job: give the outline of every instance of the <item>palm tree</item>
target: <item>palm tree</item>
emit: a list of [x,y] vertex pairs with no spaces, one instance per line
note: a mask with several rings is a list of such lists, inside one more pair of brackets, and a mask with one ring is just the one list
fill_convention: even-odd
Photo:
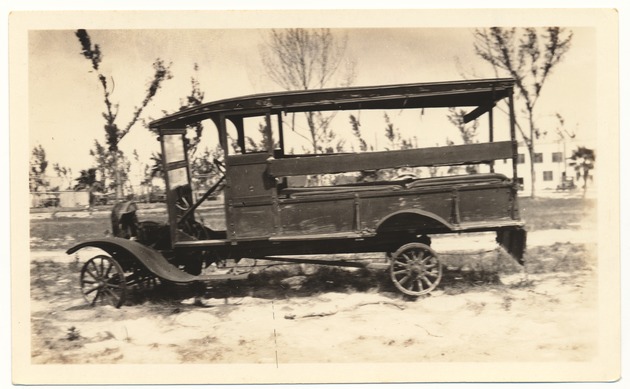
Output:
[[581,177],[584,179],[583,192],[583,197],[585,194],[587,189],[587,185],[589,177],[589,173],[594,167],[595,159],[595,155],[594,150],[581,146],[580,146],[575,150],[573,151],[571,157],[569,157],[569,165],[575,168],[576,174],[576,178],[578,181]]
[[81,170],[79,178],[76,179],[77,183],[74,187],[75,191],[83,190],[87,190],[89,193],[89,200],[91,206],[94,202],[94,196],[93,192],[98,191],[103,191],[104,188],[102,182],[96,180],[96,173],[97,169],[92,168],[85,170]]
[[150,170],[150,179],[156,178],[160,178],[164,177],[164,171],[162,161],[162,153],[160,152],[157,153],[153,152],[150,158],[151,163]]

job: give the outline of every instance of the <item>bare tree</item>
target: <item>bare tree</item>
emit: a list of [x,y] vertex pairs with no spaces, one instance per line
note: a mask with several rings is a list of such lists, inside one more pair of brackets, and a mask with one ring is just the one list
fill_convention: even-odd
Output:
[[222,173],[214,162],[216,160],[221,160],[223,157],[223,151],[220,145],[217,145],[212,151],[206,147],[199,156],[193,158],[190,163],[191,174],[194,188],[206,190],[219,180],[222,175]]
[[[103,57],[98,44],[92,45],[89,35],[85,29],[78,29],[75,34],[81,45],[82,50],[81,54],[91,62],[92,68],[98,74],[98,78],[103,90],[106,109],[103,115],[105,121],[106,143],[108,147],[108,151],[112,154],[114,167],[118,166],[117,162],[122,156],[118,146],[123,137],[128,134],[131,129],[139,119],[144,109],[153,98],[161,86],[164,81],[172,77],[169,69],[171,64],[166,64],[158,57],[153,64],[154,74],[148,85],[145,95],[140,105],[135,107],[131,119],[124,127],[120,128],[116,122],[119,105],[115,104],[111,101],[111,92],[106,76],[101,73],[99,67]],[[119,200],[122,196],[122,183],[118,174],[119,169],[115,168],[116,174],[116,195]]]
[[[206,93],[202,91],[198,78],[199,67],[197,63],[194,63],[193,68],[194,73],[190,80],[191,84],[191,90],[189,95],[184,99],[180,99],[180,110],[182,110],[198,106],[202,104]],[[188,128],[194,130],[194,136],[189,141],[187,148],[190,160],[192,159],[196,151],[203,132],[203,125],[201,122],[197,122],[188,126]]]
[[[464,144],[471,144],[475,142],[475,140],[479,123],[476,118],[471,124],[467,123],[465,119],[466,111],[463,109],[458,109],[451,106],[448,110],[447,118],[458,130]],[[477,165],[466,165],[466,172],[469,174],[477,173]],[[447,144],[454,144],[455,143],[447,139]]]
[[[196,63],[193,64],[193,74],[190,78],[191,89],[189,93],[186,97],[180,99],[180,104],[179,111],[199,106],[204,103],[205,93],[201,88],[198,76],[199,70],[199,65]],[[197,122],[186,126],[187,130],[191,130],[193,133],[191,137],[189,132],[185,138],[187,151],[189,161],[193,160],[202,136],[204,128],[202,122]],[[154,134],[159,135],[159,130],[155,128],[150,128],[147,123],[155,119],[151,117],[149,117],[143,120],[143,124]],[[161,153],[153,154],[151,162],[155,165],[154,157],[161,156]],[[163,109],[162,114],[165,116],[173,113]]]
[[[336,38],[329,29],[287,29],[277,30],[273,29],[260,49],[260,54],[265,71],[272,81],[286,90],[300,90],[319,89],[331,86],[350,86],[354,80],[354,63],[347,59],[346,52],[347,37]],[[329,145],[334,139],[334,132],[330,129],[331,115],[323,115],[319,112],[305,112],[309,132],[308,139],[314,153],[323,152],[330,149]],[[344,62],[346,66],[343,73],[338,70]]]
[[369,146],[366,140],[364,139],[360,128],[361,126],[360,120],[354,115],[350,114],[349,116],[349,120],[352,127],[352,131],[354,136],[355,136],[359,143],[359,149],[361,152],[365,152],[369,149],[373,152],[373,146]]
[[66,190],[71,188],[73,180],[72,177],[72,169],[68,167],[62,166],[57,163],[53,163],[53,169],[56,173],[58,177],[62,179],[62,184],[60,188],[62,190]]
[[[385,136],[388,140],[389,144],[384,150],[407,150],[415,148],[414,143],[412,138],[403,138],[400,129],[394,125],[386,111],[383,116],[385,121]],[[396,168],[392,169],[381,169],[377,171],[378,178],[388,180],[400,178],[404,176],[414,176],[419,178],[421,176],[421,172],[419,168]]]
[[38,191],[40,187],[46,188],[47,184],[45,177],[45,172],[49,163],[46,157],[46,153],[44,149],[41,145],[37,145],[39,146],[34,147],[31,153],[29,175],[29,189],[32,193]]
[[552,71],[562,60],[570,47],[573,33],[559,27],[550,27],[542,29],[528,28],[521,29],[493,27],[489,29],[477,29],[474,33],[475,42],[474,46],[476,54],[487,62],[492,65],[496,75],[505,74],[510,77],[514,78],[517,96],[523,101],[524,107],[523,111],[529,127],[526,132],[517,122],[518,128],[527,146],[530,157],[530,168],[532,180],[531,197],[535,197],[535,179],[534,162],[535,140],[539,137],[541,132],[536,123],[535,108],[544,85]]
[[405,150],[410,149],[414,147],[412,140],[408,138],[403,138],[399,129],[392,123],[388,114],[384,112],[385,128],[385,134],[386,138],[390,141],[390,148],[386,147],[385,150]]
[[108,149],[97,140],[94,140],[94,148],[88,152],[94,159],[97,167],[94,169],[100,174],[100,178],[103,185],[103,189],[109,192],[116,191],[126,185],[129,179],[130,162],[124,153],[120,150],[116,153],[111,152],[111,149]]

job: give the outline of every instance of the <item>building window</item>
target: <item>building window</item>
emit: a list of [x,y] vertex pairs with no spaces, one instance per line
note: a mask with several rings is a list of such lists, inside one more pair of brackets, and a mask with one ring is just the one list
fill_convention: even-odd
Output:
[[553,181],[553,172],[551,171],[544,171],[543,174],[543,181]]
[[517,157],[517,162],[518,164],[522,164],[525,163],[525,155],[520,153],[519,153]]
[[534,153],[534,163],[542,163],[543,161],[543,154],[541,153]]
[[559,162],[563,162],[563,153],[561,152],[553,152],[552,155],[552,162],[556,162],[555,163]]

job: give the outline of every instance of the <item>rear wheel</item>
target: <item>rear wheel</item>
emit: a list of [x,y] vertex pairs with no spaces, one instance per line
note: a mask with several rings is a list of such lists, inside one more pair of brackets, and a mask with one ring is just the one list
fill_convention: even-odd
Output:
[[390,269],[391,278],[396,288],[405,294],[413,296],[420,296],[428,293],[435,289],[441,280],[442,274],[442,266],[438,259],[436,254],[429,246],[422,243],[413,242],[404,245],[392,254]]
[[117,308],[121,306],[125,299],[127,291],[126,278],[123,270],[119,263],[111,257],[104,255],[99,255],[92,258],[85,263],[80,274],[80,284],[83,295],[86,300],[90,305],[94,306],[98,304],[105,305],[111,304]]

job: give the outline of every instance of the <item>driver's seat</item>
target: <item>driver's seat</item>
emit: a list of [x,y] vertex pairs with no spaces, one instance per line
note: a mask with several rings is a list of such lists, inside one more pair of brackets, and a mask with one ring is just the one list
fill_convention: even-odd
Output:
[[112,210],[111,215],[112,230],[113,236],[127,239],[136,238],[138,234],[138,219],[136,213],[138,208],[135,202],[131,201],[123,201],[115,204]]

